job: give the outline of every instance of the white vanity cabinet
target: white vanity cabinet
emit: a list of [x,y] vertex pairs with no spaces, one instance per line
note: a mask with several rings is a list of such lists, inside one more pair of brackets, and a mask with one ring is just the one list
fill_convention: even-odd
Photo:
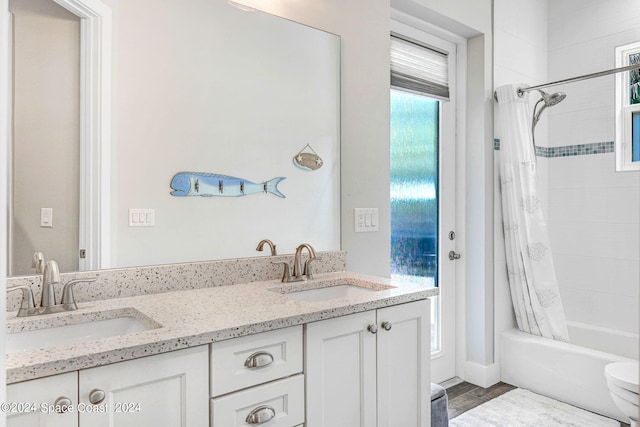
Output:
[[306,412],[306,427],[365,427],[430,426],[430,306],[427,299],[414,302],[307,324],[305,340]]
[[[77,403],[78,389],[78,372],[72,372],[63,374],[7,385],[7,401],[9,405],[5,410],[7,427],[78,427]],[[68,408],[74,408],[70,412]]]
[[[7,427],[122,427],[161,426],[199,427],[208,425],[209,412],[208,405],[208,346],[205,345],[112,364],[9,385],[7,389],[8,401],[22,404],[31,402],[37,405],[35,412],[10,414],[7,418]],[[60,413],[48,411],[49,407],[66,403],[66,397],[70,401],[71,411]]]
[[218,342],[211,344],[211,360],[210,364],[211,382],[211,427],[247,427],[263,424],[272,427],[294,427],[304,422],[304,386],[302,325]]
[[79,371],[79,405],[85,405],[86,410],[79,413],[80,427],[108,427],[173,426],[179,427],[204,426],[208,425],[208,346],[205,345],[83,370]]
[[[32,403],[38,405],[30,412],[23,406],[21,413],[8,413],[7,427],[135,427],[158,426],[185,427],[248,427],[260,425],[272,427],[427,427],[430,422],[430,305],[428,299],[414,302],[278,329],[193,347],[9,385],[7,389],[8,401],[20,405]],[[68,412],[56,413],[56,405],[72,407]]]

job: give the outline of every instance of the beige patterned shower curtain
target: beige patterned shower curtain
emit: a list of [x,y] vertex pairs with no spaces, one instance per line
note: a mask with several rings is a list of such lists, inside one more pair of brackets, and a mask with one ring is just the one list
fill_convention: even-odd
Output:
[[516,89],[524,85],[505,85],[496,89],[498,127],[500,142],[500,182],[507,268],[511,295],[518,327],[521,331],[557,340],[568,342],[569,338],[564,311],[559,291],[539,189],[536,160],[531,131],[532,116],[527,93],[520,97]]

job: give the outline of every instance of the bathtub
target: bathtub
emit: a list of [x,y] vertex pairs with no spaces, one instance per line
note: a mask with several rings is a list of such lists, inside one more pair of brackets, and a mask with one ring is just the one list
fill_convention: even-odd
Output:
[[638,361],[639,339],[638,335],[568,321],[569,333],[572,343],[559,342],[520,332],[516,329],[508,330],[501,333],[500,342],[500,365],[502,381],[608,417],[628,422],[627,418],[618,410],[610,396],[603,370],[608,363]]

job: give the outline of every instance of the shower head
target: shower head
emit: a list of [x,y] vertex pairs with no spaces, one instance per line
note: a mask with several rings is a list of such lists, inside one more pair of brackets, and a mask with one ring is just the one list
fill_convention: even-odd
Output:
[[[538,90],[542,97],[536,104],[534,108],[534,112],[532,130],[536,125],[539,120],[541,113],[548,107],[554,106],[556,105],[566,98],[566,94],[562,92],[558,92],[551,94],[549,94],[539,89]],[[542,102],[545,104],[536,112],[537,106]]]
[[538,89],[546,106],[553,106],[559,103],[566,98],[566,94],[562,92],[558,92],[551,94],[549,94],[543,91]]

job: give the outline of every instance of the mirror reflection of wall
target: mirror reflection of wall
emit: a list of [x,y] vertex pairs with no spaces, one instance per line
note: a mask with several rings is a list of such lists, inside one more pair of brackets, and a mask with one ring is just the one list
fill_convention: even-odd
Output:
[[[11,199],[10,206],[10,275],[32,274],[31,261],[34,250],[57,254],[57,260],[64,271],[78,270],[78,197],[79,153],[80,19],[50,0],[10,0],[9,5],[12,14],[13,118]],[[51,208],[54,227],[41,226],[41,208]]]
[[[310,242],[318,251],[340,249],[340,144],[340,37],[262,12],[245,12],[232,7],[225,1],[136,0],[132,1],[101,0],[112,10],[113,38],[109,44],[113,60],[112,75],[110,199],[109,268],[265,255],[254,250],[261,239],[269,238],[277,244],[279,254],[292,253],[300,242]],[[277,187],[286,195],[284,199],[266,193],[240,197],[173,197],[169,184],[173,175],[184,170],[229,175],[258,183],[281,176],[286,177]],[[11,270],[12,275],[29,273],[32,251],[41,249],[49,259],[76,261],[60,265],[63,271],[78,270],[78,227],[64,235],[76,245],[60,253],[61,239],[54,238],[55,247],[45,247],[42,241],[27,242],[25,270]],[[36,229],[52,231],[78,216],[78,202],[63,201],[70,213],[62,213],[59,207],[44,205],[43,196],[37,196],[29,215],[36,215]],[[67,184],[56,183],[56,190],[48,193],[57,201],[64,193],[77,194],[79,149],[65,148],[65,161],[74,162],[74,167],[59,167],[69,175]],[[324,160],[323,167],[311,172],[296,168],[291,158],[308,143]],[[155,215],[154,227],[131,227],[129,209],[152,209]],[[54,207],[54,228],[40,229],[40,207]],[[59,100],[38,98],[38,109],[51,118]],[[13,188],[14,204],[24,203],[30,188]],[[30,125],[39,132],[52,133],[41,125],[45,119],[33,118]],[[36,168],[46,176],[51,168],[46,165]],[[77,130],[77,125],[66,123],[64,130]],[[49,74],[42,79],[59,85]],[[52,153],[41,158],[52,160]],[[18,256],[12,247],[12,259]],[[54,5],[53,0],[39,0]]]

